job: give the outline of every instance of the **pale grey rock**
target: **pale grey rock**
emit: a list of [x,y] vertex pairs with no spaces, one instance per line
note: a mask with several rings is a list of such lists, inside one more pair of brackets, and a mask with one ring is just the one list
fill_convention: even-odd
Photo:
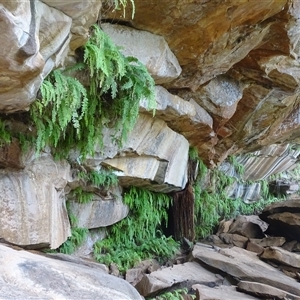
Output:
[[79,203],[75,201],[68,200],[70,214],[74,215],[77,221],[76,226],[83,228],[89,228],[89,229],[109,226],[121,220],[127,216],[130,208],[117,199],[105,199],[105,200],[100,197],[95,195],[92,201],[85,203]]
[[238,290],[241,291],[260,297],[264,299],[277,299],[288,300],[286,299],[293,300],[300,300],[300,297],[272,286],[260,283],[247,281],[242,281],[238,283]]
[[72,35],[70,42],[70,49],[73,51],[79,47],[84,45],[87,41],[89,37],[89,29],[98,19],[102,3],[102,0],[91,0],[87,1],[83,0],[40,0],[49,6],[53,7],[62,12],[66,15],[72,18],[72,25],[70,30]]
[[17,251],[5,246],[0,245],[0,299],[77,299],[122,300],[142,300],[142,298],[134,288],[124,280],[110,275],[100,269],[92,268],[74,263],[52,259],[25,251]]
[[293,279],[286,276],[280,271],[264,262],[259,259],[256,254],[240,248],[235,247],[231,248],[217,250],[196,244],[192,253],[195,260],[199,261],[226,273],[232,276],[238,280],[251,281],[269,285],[283,290],[284,291],[300,296],[300,283]]
[[267,178],[272,175],[277,174],[284,172],[288,170],[294,166],[300,153],[298,150],[292,150],[288,144],[274,144],[263,148],[259,151],[252,152],[250,155],[242,155],[238,157],[238,162],[244,165],[245,172],[241,175],[244,180],[259,180]]
[[[164,88],[160,86],[156,86],[155,90],[156,94],[156,100],[157,106],[155,112],[155,117],[159,118],[165,121],[170,128],[184,136],[188,140],[190,144],[198,148],[198,149],[211,148],[217,141],[213,128],[213,120],[206,110],[197,103],[193,98],[187,97],[188,94],[185,93],[185,99],[182,98],[169,92]],[[147,111],[146,101],[142,101],[140,108],[141,113]]]
[[[105,149],[103,153],[108,153],[112,158],[105,159],[102,163],[116,170],[121,185],[128,186],[132,185],[136,186],[145,187],[152,190],[166,192],[183,189],[187,182],[187,168],[189,145],[188,141],[181,135],[170,129],[163,120],[153,118],[145,114],[141,114],[133,130],[130,134],[127,141],[122,149],[113,146],[111,151]],[[89,158],[86,163],[95,167],[99,158],[95,155],[95,159]],[[111,143],[106,145],[113,145]]]
[[188,262],[181,265],[175,265],[172,267],[162,269],[143,276],[142,280],[136,285],[136,289],[144,296],[150,296],[156,292],[164,290],[173,286],[179,287],[181,283],[186,287],[191,287],[192,285],[197,283],[216,285],[220,282],[220,278],[213,273],[209,271],[195,262]]
[[65,50],[68,45],[68,40],[72,19],[56,9],[51,8],[39,1],[19,1],[5,1],[0,4],[0,17],[3,21],[0,26],[0,30],[5,34],[2,37],[2,46],[0,52],[0,65],[2,66],[0,80],[1,84],[0,91],[0,110],[7,112],[12,112],[20,110],[28,109],[30,103],[34,101],[38,90],[44,78],[51,70],[56,65],[64,58],[66,54]]
[[48,246],[53,249],[58,248],[67,238],[70,234],[70,226],[65,204],[65,195],[64,190],[70,175],[70,165],[65,161],[56,162],[47,154],[39,158],[29,161],[24,170],[14,171],[7,169],[0,170],[0,208],[1,212],[0,219],[0,238],[17,245],[28,246],[35,248]]
[[126,56],[133,56],[137,58],[145,65],[157,84],[161,84],[169,82],[173,80],[179,76],[181,72],[181,68],[175,56],[170,49],[168,45],[163,37],[146,31],[141,31],[124,26],[114,24],[104,23],[100,26],[106,34],[109,35],[113,42],[117,45],[121,47],[121,52]]
[[[224,123],[233,116],[236,110],[237,105],[239,101],[242,97],[242,87],[239,82],[225,75],[219,75],[211,80],[206,84],[197,89],[195,92],[188,94],[191,97],[202,107],[209,113],[213,116],[217,117],[220,122]],[[182,92],[185,94],[187,92]]]
[[258,299],[240,292],[236,291],[236,288],[233,286],[227,286],[223,285],[215,287],[209,287],[204,285],[196,284],[191,287],[197,292],[195,293],[199,295],[199,300],[243,300]]

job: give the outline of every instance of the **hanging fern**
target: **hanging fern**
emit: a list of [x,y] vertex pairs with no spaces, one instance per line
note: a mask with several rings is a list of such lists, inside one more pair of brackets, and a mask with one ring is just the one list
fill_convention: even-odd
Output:
[[[95,25],[93,28],[93,33],[84,50],[84,61],[87,65],[90,71],[90,82],[89,97],[92,99],[102,98],[95,109],[101,112],[103,123],[107,124],[115,120],[114,126],[116,135],[120,144],[127,140],[128,134],[133,128],[136,122],[139,111],[139,104],[141,100],[148,99],[148,109],[154,110],[156,105],[154,87],[154,81],[148,72],[145,66],[139,62],[136,58],[130,57],[125,57],[113,43],[108,36]],[[120,137],[117,136],[120,130]],[[96,111],[92,111],[93,116]]]
[[95,143],[103,147],[103,128],[113,124],[114,131],[113,138],[120,146],[128,138],[128,134],[133,128],[138,117],[140,100],[148,99],[148,108],[154,110],[156,104],[154,96],[154,81],[145,67],[137,59],[130,57],[125,57],[111,41],[109,37],[95,25],[92,29],[90,39],[84,47],[84,62],[78,66],[87,70],[91,81],[87,89],[76,79],[68,75],[68,71],[54,70],[41,85],[41,99],[34,102],[31,108],[31,117],[37,131],[36,146],[38,153],[48,145],[52,148],[58,158],[66,157],[71,149],[76,148],[83,158],[94,153]]

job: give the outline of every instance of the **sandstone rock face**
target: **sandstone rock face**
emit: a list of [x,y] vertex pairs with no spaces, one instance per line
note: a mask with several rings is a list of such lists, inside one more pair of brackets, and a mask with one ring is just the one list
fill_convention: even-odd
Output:
[[95,269],[73,263],[56,260],[41,256],[25,251],[17,251],[0,244],[0,266],[1,298],[4,299],[88,299],[115,300],[142,300],[142,298],[134,288],[124,280],[107,274],[99,268]]
[[239,300],[244,299],[242,300],[258,299],[249,295],[246,295],[237,291],[236,291],[235,287],[229,286],[225,286],[223,285],[217,288],[213,288],[203,285],[195,284],[197,285],[193,285],[193,289],[196,290],[198,295],[199,295],[198,299],[203,300],[229,300],[227,299],[234,300]]
[[162,36],[159,36],[146,31],[140,31],[124,26],[118,25],[114,25],[107,23],[100,26],[110,37],[115,44],[121,47],[121,52],[126,56],[133,56],[137,58],[145,65],[157,84],[167,83],[173,80],[179,76],[181,72],[181,68],[175,56],[170,50],[168,45]]
[[260,256],[261,258],[265,260],[269,260],[292,267],[297,268],[300,270],[300,255],[293,253],[290,252],[279,247],[267,247],[264,251]]
[[63,58],[63,51],[68,45],[68,37],[72,21],[70,17],[55,9],[51,8],[44,4],[38,1],[2,1],[0,8],[1,19],[5,21],[1,23],[1,32],[4,32],[0,54],[1,75],[0,94],[0,111],[5,112],[12,112],[20,110],[27,109],[30,103],[35,100],[36,94],[44,78],[56,63],[58,64]]
[[272,286],[300,297],[300,283],[286,276],[277,269],[263,262],[257,257],[256,253],[253,253],[246,250],[235,247],[228,249],[221,249],[218,251],[201,246],[196,245],[193,251],[193,257],[198,260],[212,267],[222,271],[234,277],[238,280],[255,282]]
[[126,217],[129,211],[128,207],[120,201],[116,199],[106,199],[104,200],[100,197],[95,196],[92,202],[82,204],[75,201],[69,201],[69,205],[70,213],[76,217],[77,221],[77,226],[83,228],[89,228],[89,229],[109,226],[121,220]]
[[0,174],[0,208],[1,212],[0,221],[0,237],[8,242],[18,245],[27,246],[31,248],[36,248],[48,246],[53,249],[59,247],[67,238],[70,234],[70,226],[65,204],[65,200],[64,187],[66,186],[70,169],[69,164],[64,161],[58,162],[54,162],[50,156],[45,155],[28,163],[24,170],[14,171],[3,169]]
[[129,136],[128,141],[121,150],[114,146],[109,147],[112,143],[106,143],[107,147],[104,152],[111,157],[104,160],[105,157],[98,156],[88,159],[85,163],[90,167],[96,167],[99,161],[108,166],[118,171],[117,173],[121,185],[127,186],[131,185],[145,187],[157,191],[169,192],[173,190],[180,190],[184,188],[187,182],[187,166],[189,145],[187,140],[181,135],[171,130],[164,121],[142,114],[139,118],[135,127]]
[[[137,0],[135,17],[131,21],[130,4],[125,17],[118,11],[112,13],[104,12],[105,20],[125,21],[135,28],[152,32],[163,36],[178,59],[183,71],[179,77],[164,86],[185,100],[192,99],[201,105],[213,118],[214,142],[208,146],[206,142],[197,144],[201,157],[208,165],[220,164],[228,155],[242,151],[246,152],[258,150],[265,146],[279,142],[299,141],[299,99],[298,95],[299,85],[299,33],[300,23],[298,18],[300,7],[298,1],[282,1],[269,0],[259,4],[255,1],[214,1],[210,2],[178,1],[171,0],[160,3],[148,3]],[[204,131],[201,136],[201,141],[210,140],[212,136],[210,131]],[[193,145],[193,136],[187,140]]]
[[18,0],[13,2],[3,1],[0,5],[2,23],[0,27],[1,31],[5,33],[3,37],[3,45],[0,52],[1,75],[0,82],[0,111],[9,113],[22,110],[27,110],[29,106],[35,99],[39,88],[43,80],[53,68],[57,67],[63,63],[70,49],[73,51],[87,42],[89,27],[97,21],[101,5],[101,0],[93,0],[88,2],[80,0],[64,1],[48,0],[42,1],[22,1]]
[[68,1],[66,0],[62,1],[54,0],[40,0],[49,6],[53,7],[62,12],[66,15],[72,18],[72,24],[71,29],[72,37],[70,43],[70,49],[74,50],[85,44],[88,39],[89,35],[89,28],[97,21],[102,4],[101,0],[89,0],[91,1],[75,0]]
[[[267,33],[271,23],[270,17],[281,11],[286,3],[284,0],[279,1],[269,0],[259,4],[257,2],[215,1],[213,3],[188,1],[176,1],[172,0],[159,3],[147,3],[141,0],[135,1],[136,11],[134,19],[130,20],[130,12],[125,13],[127,20],[136,28],[150,31],[161,35],[165,37],[170,47],[174,52],[180,63],[183,68],[183,74],[176,83],[172,83],[173,86],[180,87],[193,87],[194,90],[201,84],[211,79],[217,75],[224,73],[234,64],[242,59],[254,48],[259,44]],[[116,11],[116,13],[108,17],[113,19],[123,19],[122,12]],[[132,6],[128,5],[128,11]]]
[[[212,147],[217,143],[216,135],[213,129],[213,119],[204,108],[199,105],[193,98],[186,98],[185,100],[178,96],[170,93],[164,88],[161,86],[156,86],[156,99],[157,105],[155,117],[156,117],[164,120],[171,129],[183,135],[191,145],[196,147],[200,150],[199,154],[206,153],[208,149],[211,149],[211,156],[214,154]],[[146,107],[145,103],[141,103],[141,112],[146,112]]]

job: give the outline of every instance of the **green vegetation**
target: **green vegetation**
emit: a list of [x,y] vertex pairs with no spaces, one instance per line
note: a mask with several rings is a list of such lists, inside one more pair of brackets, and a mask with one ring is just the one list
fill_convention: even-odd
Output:
[[243,164],[239,163],[237,157],[233,155],[232,155],[228,157],[228,160],[233,166],[238,175],[243,175],[245,171],[244,166]]
[[91,184],[97,186],[97,187],[101,187],[101,186],[107,189],[117,184],[118,182],[118,177],[110,170],[102,169],[99,171],[83,172],[79,172],[78,176],[79,178],[84,180],[87,184]]
[[70,254],[74,253],[77,248],[82,245],[86,238],[88,233],[88,229],[86,228],[72,228],[71,235],[67,240],[67,241],[62,244],[57,250],[58,252],[66,254]]
[[165,237],[160,230],[161,222],[167,222],[168,217],[167,210],[171,203],[171,198],[165,194],[152,192],[141,188],[131,187],[124,195],[124,203],[129,206],[130,211],[129,216],[111,227],[109,231],[106,239],[98,242],[94,246],[94,253],[97,260],[108,265],[113,262],[117,264],[120,271],[123,272],[129,268],[134,266],[135,263],[141,260],[155,257],[159,259],[166,259],[170,257],[176,252],[179,247],[178,243],[174,241],[171,237]]
[[12,139],[10,131],[7,129],[6,122],[1,120],[0,121],[0,147],[10,143],[11,141],[11,137]]
[[[127,6],[128,2],[128,0],[107,0],[103,3],[109,5],[114,6],[114,9],[118,10],[122,9],[123,11],[123,15],[125,18],[125,10]],[[135,5],[134,0],[130,0],[130,2],[132,6],[132,16],[131,14],[132,19],[134,18],[135,10]]]
[[111,41],[109,37],[96,25],[92,27],[90,39],[84,47],[84,53],[83,64],[79,64],[76,68],[87,70],[89,74],[89,88],[84,87],[77,79],[69,75],[70,70],[54,70],[44,81],[41,87],[41,99],[34,102],[31,108],[31,117],[37,131],[36,146],[38,153],[47,145],[51,146],[58,158],[66,157],[70,150],[76,148],[83,158],[87,155],[93,155],[95,144],[103,145],[103,128],[109,127],[113,121],[113,139],[120,145],[126,140],[138,117],[140,100],[148,99],[148,108],[154,110],[156,104],[154,96],[154,82],[147,70],[138,60],[132,57],[125,57]]
[[[183,296],[188,294],[188,292],[187,288],[182,288],[184,289],[179,289],[172,291],[163,293],[153,298],[151,297],[145,298],[148,300],[184,300],[184,298]],[[196,299],[196,296],[190,296],[194,299]]]
[[[213,232],[221,219],[228,219],[233,218],[239,215],[246,214],[246,215],[258,213],[267,205],[278,200],[278,199],[269,195],[268,181],[264,180],[259,181],[261,188],[262,199],[256,202],[249,204],[242,201],[242,199],[233,199],[226,196],[226,188],[236,182],[241,181],[242,180],[235,177],[231,177],[225,174],[221,171],[217,169],[211,170],[208,172],[203,163],[195,153],[189,157],[198,161],[199,166],[199,170],[197,178],[193,184],[193,188],[195,197],[195,216],[196,238],[204,238]],[[210,177],[211,186],[212,190],[203,189],[201,188],[203,179],[206,175]],[[229,159],[235,167],[239,174],[243,173],[243,168],[237,164],[237,160],[232,157]],[[248,182],[242,182],[246,185]]]

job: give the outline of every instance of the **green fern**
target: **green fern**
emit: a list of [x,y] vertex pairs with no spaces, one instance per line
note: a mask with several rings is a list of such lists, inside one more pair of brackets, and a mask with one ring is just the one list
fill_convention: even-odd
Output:
[[175,253],[178,248],[178,243],[174,241],[171,237],[167,238],[161,233],[160,228],[162,222],[167,222],[168,215],[167,210],[171,203],[171,198],[165,194],[150,192],[149,190],[133,187],[124,194],[124,203],[128,205],[130,210],[129,216],[111,227],[107,239],[97,242],[94,246],[94,252],[96,259],[100,262],[107,264],[113,262],[117,264],[122,273],[139,261],[145,259],[153,257],[166,259]]
[[[188,294],[188,289],[186,288],[181,288],[183,289],[178,289],[171,291],[162,293],[154,297],[146,297],[146,300],[183,300],[185,299],[183,296]],[[193,295],[193,296],[190,297],[193,299],[197,298]]]
[[[130,57],[125,57],[111,41],[109,37],[95,25],[92,29],[90,39],[84,47],[84,62],[65,71],[57,70],[53,71],[41,85],[41,99],[33,103],[31,107],[31,115],[32,121],[37,131],[36,142],[37,154],[47,146],[51,147],[56,157],[61,158],[66,157],[71,149],[77,149],[83,158],[94,153],[95,143],[103,147],[103,128],[114,122],[114,134],[113,138],[120,146],[127,138],[129,133],[133,128],[138,117],[140,100],[148,99],[148,109],[154,109],[156,104],[154,89],[154,81],[145,67],[137,59]],[[89,88],[85,88],[77,79],[70,76],[74,69],[82,69],[84,65],[90,76]]]
[[6,125],[6,122],[1,120],[0,121],[0,147],[1,147],[10,143],[12,138],[11,135],[11,134]]
[[91,192],[88,192],[82,189],[82,187],[78,187],[70,192],[70,197],[79,203],[88,203],[92,201],[95,195]]
[[88,230],[87,228],[72,228],[71,237],[68,238],[57,250],[58,252],[66,254],[70,254],[74,253],[77,248],[82,245],[86,238],[87,238]]
[[110,170],[101,169],[100,171],[82,172],[78,173],[79,178],[85,180],[87,184],[91,184],[96,186],[99,187],[103,187],[107,189],[111,187],[116,185],[118,182],[118,177]]

